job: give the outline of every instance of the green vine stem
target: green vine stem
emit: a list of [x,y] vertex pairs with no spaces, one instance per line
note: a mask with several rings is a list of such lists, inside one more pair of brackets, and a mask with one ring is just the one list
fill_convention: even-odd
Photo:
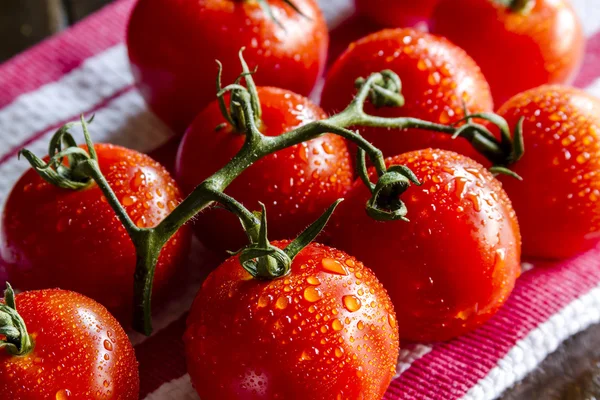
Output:
[[[308,123],[276,137],[265,136],[260,131],[260,105],[252,75],[240,54],[244,71],[234,84],[222,88],[219,74],[216,80],[220,99],[225,92],[231,92],[232,101],[228,107],[223,100],[220,106],[227,121],[245,136],[245,142],[238,154],[225,166],[196,187],[160,224],[153,228],[138,228],[131,220],[101,173],[85,119],[80,118],[88,151],[78,147],[68,131],[72,124],[59,129],[53,138],[49,149],[50,159],[46,163],[25,149],[22,153],[43,178],[56,185],[71,190],[83,189],[93,183],[97,184],[125,227],[135,246],[137,258],[134,280],[134,329],[147,334],[152,333],[151,314],[151,297],[154,274],[160,251],[167,242],[179,229],[199,212],[216,203],[237,215],[249,239],[249,245],[239,251],[243,266],[254,276],[261,279],[275,279],[288,273],[291,262],[297,253],[316,237],[334,211],[337,202],[284,250],[270,245],[267,237],[266,210],[254,213],[223,192],[231,182],[256,161],[268,155],[327,133],[333,133],[355,143],[358,148],[357,172],[373,196],[365,206],[369,216],[379,220],[406,220],[408,211],[400,196],[411,184],[419,184],[417,178],[408,168],[400,166],[386,168],[382,152],[350,128],[360,126],[387,127],[400,131],[406,128],[419,128],[464,137],[489,158],[497,169],[505,169],[522,154],[522,138],[518,127],[512,139],[505,120],[493,114],[479,114],[466,117],[460,124],[443,125],[412,118],[385,118],[365,114],[364,106],[367,100],[379,106],[400,106],[405,102],[400,92],[402,85],[399,77],[391,71],[383,71],[357,81],[358,91],[356,97],[344,111],[327,119]],[[483,126],[473,122],[472,118],[486,119],[500,128],[502,136],[499,141]],[[376,170],[377,182],[369,181],[366,163],[367,156]],[[65,157],[69,158],[69,164],[62,164]],[[242,77],[247,86],[241,86]]]
[[5,349],[9,354],[21,356],[28,354],[33,350],[34,345],[29,335],[24,321],[17,311],[14,292],[9,283],[6,283],[7,287],[4,293],[4,302],[0,304],[0,336],[5,336],[0,341],[0,349]]

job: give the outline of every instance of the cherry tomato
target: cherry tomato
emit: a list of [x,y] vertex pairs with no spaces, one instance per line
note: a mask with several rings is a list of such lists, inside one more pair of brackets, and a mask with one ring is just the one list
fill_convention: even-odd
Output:
[[524,116],[523,130],[525,146],[525,154],[511,169],[523,178],[523,182],[502,178],[502,182],[514,206],[521,223],[524,255],[548,258],[566,258],[596,246],[600,240],[600,101],[578,89],[556,86],[543,86],[517,95],[499,109],[498,113],[513,126]]
[[303,16],[282,0],[267,0],[276,21],[265,12],[258,1],[216,0],[140,0],[135,7],[128,26],[127,41],[132,70],[142,94],[154,112],[179,133],[183,133],[198,113],[216,98],[214,78],[216,74],[215,58],[220,60],[225,67],[223,78],[225,84],[232,83],[240,72],[238,54],[242,46],[246,48],[244,55],[251,69],[258,68],[255,78],[258,84],[282,87],[307,96],[312,90],[326,63],[328,40],[328,30],[316,0],[293,0],[293,4],[302,12]]
[[49,399],[66,400],[70,399],[135,400],[139,398],[139,375],[134,350],[125,332],[113,316],[100,304],[78,293],[63,290],[52,289],[20,293],[16,297],[17,311],[24,321],[34,347],[29,353],[19,356],[10,355],[5,349],[0,349],[0,399]]
[[335,222],[330,230],[332,244],[344,250],[351,250],[371,268],[389,292],[397,313],[401,338],[419,341],[447,340],[470,331],[484,323],[505,303],[520,272],[520,252],[521,242],[518,224],[512,206],[500,183],[482,166],[469,158],[448,151],[427,149],[396,156],[387,160],[387,165],[405,165],[412,169],[423,185],[410,187],[401,197],[406,204],[410,221],[377,222],[364,213],[365,204],[371,195],[362,182],[357,181],[334,215]]
[[[407,103],[402,107],[376,108],[368,103],[364,109],[368,114],[389,117],[412,117],[443,124],[454,123],[463,117],[463,101],[470,112],[492,111],[493,105],[488,84],[475,63],[464,51],[442,38],[410,29],[382,30],[353,43],[336,62],[328,73],[322,97],[322,106],[329,112],[339,111],[345,108],[355,95],[354,82],[359,77],[367,78],[372,73],[388,69],[397,73],[402,81],[402,91]],[[453,140],[447,135],[416,129],[410,129],[404,132],[379,128],[365,128],[360,130],[364,137],[389,156],[400,154],[407,151],[431,147],[448,149],[476,157],[476,153],[466,141]]]
[[[275,153],[260,160],[250,167],[224,191],[251,210],[260,210],[259,201],[266,205],[269,219],[269,233],[271,237],[293,238],[323,213],[334,201],[343,196],[352,184],[353,174],[351,162],[345,141],[337,135],[329,134]],[[226,164],[241,149],[246,137],[229,125],[225,129],[215,130],[217,126],[225,122],[217,102],[212,102],[195,120],[185,135],[180,147],[176,164],[176,178],[185,191],[190,191]],[[268,136],[277,136],[306,123],[324,118],[325,114],[320,108],[305,98],[285,90],[267,87],[258,87],[258,94],[262,108],[261,132]],[[217,208],[199,214],[195,220],[196,233],[203,243],[217,251],[236,250],[248,242],[238,219],[231,212]]]
[[441,0],[432,17],[432,32],[446,37],[451,41],[466,50],[480,66],[491,87],[494,101],[500,105],[519,92],[548,83],[570,83],[578,72],[584,53],[584,38],[581,25],[569,1],[565,0],[537,0],[530,3],[534,8],[520,12],[513,11],[500,1],[486,0]]
[[367,16],[382,27],[398,27],[413,26],[421,22],[426,22],[429,18],[435,6],[439,0],[356,0],[356,5],[359,12]]
[[[320,399],[329,398],[381,400],[394,374],[398,353],[397,325],[392,304],[385,290],[370,270],[352,256],[319,244],[309,244],[293,261],[290,274],[277,280],[267,281],[253,279],[242,267],[237,256],[227,260],[206,279],[191,309],[184,337],[188,369],[193,384],[203,400],[224,399]],[[288,242],[274,242],[281,249]]]
[[[59,188],[45,181],[31,168],[17,181],[8,198],[2,220],[0,248],[0,268],[4,267],[6,279],[19,289],[26,290],[59,287],[79,292],[101,303],[120,318],[127,318],[131,309],[133,288],[133,276],[136,262],[134,246],[120,221],[96,185],[77,191]],[[141,227],[151,227],[157,225],[181,199],[180,191],[165,169],[149,157],[129,149],[107,144],[95,144],[101,171],[134,222]],[[153,293],[160,295],[187,255],[190,233],[188,229],[181,229],[163,248],[157,265]]]

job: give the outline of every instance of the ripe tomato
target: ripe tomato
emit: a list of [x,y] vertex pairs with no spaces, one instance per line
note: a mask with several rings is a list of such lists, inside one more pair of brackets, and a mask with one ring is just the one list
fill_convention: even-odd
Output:
[[[126,231],[96,185],[77,191],[58,188],[45,181],[31,168],[18,181],[9,195],[2,219],[0,249],[1,266],[5,268],[6,279],[22,290],[40,289],[50,287],[59,287],[79,292],[101,303],[120,318],[129,317],[132,301],[133,277],[136,261],[134,247]],[[180,191],[165,169],[149,157],[129,149],[107,144],[95,144],[101,171],[134,222],[141,227],[156,226],[181,199]],[[158,262],[153,293],[160,294],[175,274],[178,266],[187,255],[190,234],[187,229],[181,229],[164,247]]]
[[[467,51],[475,60],[481,68],[491,87],[496,104],[502,104],[512,96],[524,90],[548,83],[570,83],[577,73],[584,54],[584,38],[581,25],[569,1],[565,0],[537,0],[530,3],[534,8],[523,12],[514,12],[500,1],[488,0],[441,0],[432,17],[432,32],[444,36]],[[457,23],[457,21],[468,21],[468,23]]]
[[100,304],[78,293],[63,290],[52,289],[46,290],[25,292],[16,296],[17,311],[24,321],[34,347],[29,353],[17,356],[9,354],[5,349],[0,349],[0,399],[55,399],[59,400],[78,399],[104,399],[134,400],[139,398],[139,376],[134,350],[125,332],[113,316]]
[[355,252],[374,272],[388,290],[396,309],[401,338],[419,341],[431,341],[446,340],[468,332],[481,325],[505,303],[520,272],[520,235],[517,220],[509,200],[500,183],[482,166],[469,158],[448,151],[427,149],[400,155],[387,160],[387,165],[404,165],[412,169],[423,185],[409,187],[401,197],[407,204],[409,222],[396,221],[382,223],[369,218],[364,211],[365,204],[370,197],[370,191],[358,180],[334,216],[335,222],[331,229],[331,240],[334,246]]
[[[269,232],[271,237],[294,238],[304,228],[319,217],[336,199],[342,197],[352,184],[353,173],[350,159],[345,141],[338,136],[331,134],[286,149],[261,159],[249,168],[227,188],[225,192],[251,210],[259,210],[259,201],[266,205],[269,217]],[[246,138],[231,126],[215,131],[215,127],[225,122],[216,100],[199,114],[183,138],[176,162],[176,178],[185,191],[190,191],[223,166],[240,150]],[[277,136],[306,123],[324,118],[325,114],[320,108],[305,98],[285,90],[268,87],[258,87],[258,94],[262,108],[261,132],[268,136]],[[196,233],[203,243],[216,250],[236,250],[248,242],[236,216],[225,210],[214,208],[196,216],[195,223]],[[230,103],[228,95],[225,102]]]
[[[359,77],[366,78],[372,73],[388,69],[397,73],[402,81],[402,90],[406,103],[403,107],[377,108],[370,104],[366,105],[365,110],[368,114],[389,117],[412,117],[439,123],[448,124],[460,120],[463,116],[463,101],[470,112],[492,111],[493,105],[488,84],[475,63],[464,51],[442,38],[410,29],[381,30],[350,45],[348,49],[336,62],[328,73],[322,97],[322,106],[329,112],[340,111],[348,105],[355,93],[354,82]],[[393,156],[407,151],[431,147],[448,149],[476,157],[476,153],[466,141],[452,139],[447,135],[415,129],[403,132],[379,128],[363,128],[360,132],[386,155]]]
[[[290,274],[283,278],[271,281],[253,279],[242,267],[237,256],[227,260],[207,278],[191,309],[184,337],[188,369],[193,384],[203,400],[224,399],[318,399],[331,398],[377,400],[381,399],[394,374],[399,349],[397,326],[392,304],[385,290],[371,271],[355,258],[334,249],[318,244],[310,244],[294,258]],[[288,242],[275,242],[275,246],[283,248]]]
[[421,22],[426,22],[429,18],[435,6],[439,0],[356,0],[356,7],[360,13],[367,16],[382,27],[398,27],[413,26]]
[[315,0],[293,0],[293,4],[302,12],[303,16],[282,0],[267,0],[277,23],[262,8],[258,1],[221,0],[139,0],[133,12],[128,26],[127,41],[132,70],[142,94],[154,112],[179,133],[183,133],[198,113],[216,98],[214,79],[216,72],[215,58],[225,65],[223,80],[227,84],[232,83],[240,72],[238,54],[240,48],[247,47],[244,55],[251,69],[258,68],[255,78],[258,84],[282,87],[307,96],[312,90],[326,63],[328,36],[326,24]]
[[566,258],[596,246],[600,240],[600,101],[578,89],[556,86],[543,86],[517,95],[499,109],[498,114],[502,116],[513,126],[524,116],[523,132],[526,149],[524,156],[509,168],[524,178],[522,182],[502,178],[505,189],[512,201],[521,223],[524,254],[537,257],[554,258]]

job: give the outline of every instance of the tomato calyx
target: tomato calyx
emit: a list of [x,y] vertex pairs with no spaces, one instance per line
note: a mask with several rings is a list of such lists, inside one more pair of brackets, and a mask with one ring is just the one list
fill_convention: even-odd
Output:
[[29,335],[24,321],[17,311],[14,292],[8,281],[7,287],[4,293],[4,303],[0,303],[0,337],[4,335],[4,339],[0,339],[0,349],[5,349],[9,354],[17,356],[22,356],[27,354],[33,350],[33,343]]
[[[338,205],[344,199],[338,199],[315,221],[283,249],[271,245],[267,237],[267,225],[266,210],[265,206],[261,202],[260,225],[257,240],[253,242],[248,246],[235,253],[230,253],[233,255],[239,253],[241,266],[255,278],[267,280],[277,279],[289,275],[293,258],[298,254],[318,236],[325,226]],[[247,228],[246,224],[242,223],[245,229]]]
[[502,6],[509,8],[512,12],[516,13],[525,14],[529,13],[535,5],[535,0],[493,0],[497,3]]
[[[405,102],[404,96],[402,94],[402,85],[400,77],[391,70],[385,70],[381,72],[382,81],[375,85],[371,86],[369,93],[370,102],[377,108],[388,107],[400,107],[404,106]],[[366,81],[364,78],[360,77],[356,80],[355,85],[356,89],[361,89],[365,85]]]
[[[278,19],[273,12],[271,6],[267,0],[256,0],[267,16],[277,25],[284,30],[286,30],[285,26]],[[304,13],[296,6],[292,0],[283,0],[282,2],[290,7],[297,13],[301,16],[305,18],[310,20],[311,18]],[[243,1],[249,1],[245,0]]]
[[[88,173],[90,160],[97,161],[97,157],[94,149],[89,140],[89,134],[87,125],[93,121],[93,115],[87,123],[82,115],[80,121],[69,123],[58,129],[50,141],[48,153],[50,158],[46,163],[27,149],[23,149],[19,152],[19,156],[24,156],[41,177],[48,182],[54,185],[65,189],[78,190],[88,188],[94,181]],[[82,126],[88,147],[88,151],[78,147],[72,135],[70,134],[69,129],[78,124]],[[68,163],[64,163],[66,157]],[[65,148],[63,151],[63,144]]]
[[[217,97],[222,115],[231,126],[239,133],[245,133],[247,125],[246,116],[243,109],[243,102],[240,98],[240,92],[247,92],[250,97],[250,102],[253,113],[253,124],[260,128],[262,111],[256,85],[252,77],[256,70],[250,71],[249,67],[243,56],[244,46],[239,53],[239,57],[242,68],[242,72],[238,77],[234,83],[222,88],[222,73],[223,67],[221,62],[217,60],[218,72],[216,81]],[[227,92],[231,92],[229,108],[227,106],[224,96]],[[225,128],[223,124],[216,127],[216,131]],[[243,79],[246,86],[240,85]]]

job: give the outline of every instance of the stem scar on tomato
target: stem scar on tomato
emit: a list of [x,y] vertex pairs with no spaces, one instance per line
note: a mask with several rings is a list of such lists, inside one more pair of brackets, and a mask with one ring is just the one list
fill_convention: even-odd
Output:
[[[363,108],[368,99],[386,106],[402,106],[401,79],[391,71],[376,72],[358,82],[358,93],[345,110],[324,120],[313,121],[276,137],[269,137],[262,134],[258,123],[260,110],[252,75],[240,52],[243,73],[234,84],[221,88],[220,77],[216,77],[220,95],[227,91],[231,92],[236,104],[227,121],[245,134],[245,144],[230,162],[199,185],[154,228],[140,228],[132,222],[99,169],[92,150],[88,153],[74,149],[75,142],[68,132],[69,126],[61,128],[51,140],[50,160],[47,164],[25,149],[22,153],[43,178],[54,184],[73,190],[81,189],[86,179],[94,179],[129,234],[136,249],[136,268],[134,278],[134,329],[147,334],[152,333],[151,308],[151,297],[154,274],[161,249],[181,227],[198,213],[214,203],[220,204],[238,216],[249,238],[250,245],[240,251],[246,269],[254,276],[264,279],[274,279],[285,274],[296,254],[318,234],[335,208],[335,203],[285,250],[276,249],[268,244],[264,210],[258,217],[234,199],[223,193],[227,186],[251,165],[262,158],[288,147],[313,139],[327,133],[336,134],[358,145],[361,160],[357,165],[358,173],[373,195],[365,207],[370,216],[382,221],[405,220],[409,211],[399,196],[412,184],[420,184],[409,169],[398,166],[388,169],[381,151],[348,127],[359,126],[385,127],[400,130],[410,127],[422,128],[453,135],[457,132],[493,154],[500,167],[512,153],[509,133],[499,142],[484,128],[469,121],[460,126],[438,124],[413,118],[387,118],[368,115]],[[366,155],[374,167],[377,183],[371,183],[367,177]],[[82,116],[83,133],[89,150],[93,148],[85,120]],[[478,118],[485,118],[504,127],[503,120],[490,114],[482,115]],[[74,164],[68,167],[62,164],[62,157],[71,157]],[[62,150],[60,141],[67,146]],[[243,77],[246,87],[240,84]]]

